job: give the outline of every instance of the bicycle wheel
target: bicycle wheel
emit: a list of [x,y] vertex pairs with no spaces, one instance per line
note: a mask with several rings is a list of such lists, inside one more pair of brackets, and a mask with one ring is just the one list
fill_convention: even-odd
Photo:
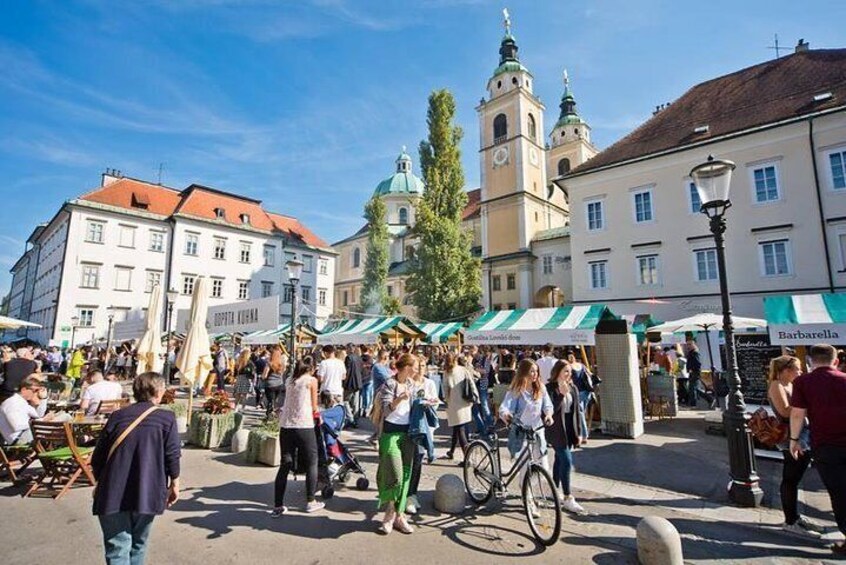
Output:
[[561,514],[560,501],[555,488],[553,480],[548,471],[539,465],[531,463],[524,479],[522,487],[522,496],[524,508],[529,526],[535,538],[542,544],[546,546],[553,545],[559,538],[561,527]]
[[475,504],[482,504],[488,501],[492,495],[493,491],[494,464],[492,455],[487,445],[482,440],[477,440],[470,443],[465,452],[464,465],[463,469],[465,486],[469,496]]

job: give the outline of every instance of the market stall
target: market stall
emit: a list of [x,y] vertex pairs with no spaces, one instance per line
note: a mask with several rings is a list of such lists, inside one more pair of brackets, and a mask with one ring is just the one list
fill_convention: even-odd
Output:
[[424,341],[431,344],[452,343],[461,343],[461,340],[464,328],[462,322],[452,322],[450,323],[426,323],[419,326],[420,330],[424,332],[426,336]]
[[[241,340],[242,345],[272,345],[280,343],[285,343],[289,340],[291,325],[288,323],[279,325],[276,329],[257,331],[244,335]],[[318,333],[308,326],[301,326],[298,330],[298,343],[307,342],[314,343],[317,337]]]
[[789,295],[765,297],[764,302],[765,317],[769,327],[770,343],[774,345],[812,345],[818,343],[826,343],[834,345],[846,345],[846,293],[830,294]]
[[595,345],[596,327],[600,321],[617,319],[605,305],[579,305],[553,308],[544,308],[490,311],[481,316],[465,333],[464,342],[470,345],[542,345],[548,343],[556,345]]
[[401,316],[388,317],[342,320],[338,322],[331,328],[325,331],[317,337],[317,344],[343,345],[348,344],[373,344],[379,342],[382,338],[387,339],[389,343],[397,345],[406,339],[421,339],[425,337],[425,333],[411,321]]

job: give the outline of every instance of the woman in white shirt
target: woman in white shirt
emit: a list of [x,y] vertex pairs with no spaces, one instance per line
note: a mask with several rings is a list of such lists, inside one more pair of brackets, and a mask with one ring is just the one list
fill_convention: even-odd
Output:
[[[427,360],[425,356],[418,355],[418,369],[411,381],[412,400],[422,398],[424,402],[436,409],[440,403],[435,382],[427,377]],[[426,451],[418,445],[415,448],[406,508],[406,514],[416,514],[420,505],[417,496],[422,470],[423,459]],[[434,430],[430,428],[430,440]]]
[[378,494],[380,506],[386,509],[379,531],[387,536],[395,528],[403,533],[410,534],[414,530],[403,517],[406,507],[413,460],[414,446],[408,435],[409,420],[413,390],[412,378],[418,371],[418,358],[407,353],[400,356],[395,363],[397,373],[385,383],[379,399],[384,417],[382,433],[379,439],[379,463],[377,471]]

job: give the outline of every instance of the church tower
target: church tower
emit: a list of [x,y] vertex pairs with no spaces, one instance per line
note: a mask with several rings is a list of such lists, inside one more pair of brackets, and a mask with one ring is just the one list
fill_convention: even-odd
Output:
[[543,105],[532,91],[533,75],[519,62],[517,41],[511,32],[511,21],[505,9],[505,35],[501,41],[499,65],[487,83],[487,98],[482,99],[477,109],[480,124],[481,212],[483,280],[483,306],[489,309],[530,308],[533,303],[533,280],[534,258],[531,251],[531,242],[537,232],[564,225],[566,218],[566,203],[561,191],[548,191],[545,151],[543,136]]
[[550,135],[550,145],[547,155],[547,174],[550,179],[561,176],[580,165],[598,153],[598,149],[592,144],[590,135],[591,131],[590,127],[579,115],[576,110],[576,101],[571,89],[568,73],[564,70],[564,92],[561,99],[559,118]]

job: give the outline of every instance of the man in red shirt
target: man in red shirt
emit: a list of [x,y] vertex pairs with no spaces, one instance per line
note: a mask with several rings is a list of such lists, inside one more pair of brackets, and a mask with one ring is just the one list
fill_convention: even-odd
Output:
[[[836,350],[831,345],[815,345],[810,348],[810,355],[813,371],[799,377],[794,381],[791,399],[790,432],[790,453],[795,458],[802,452],[798,439],[806,417],[809,421],[811,436],[810,442],[814,463],[829,494],[838,528],[842,533],[846,534],[846,374],[838,371]],[[846,543],[832,545],[831,550],[838,555],[846,555]]]

